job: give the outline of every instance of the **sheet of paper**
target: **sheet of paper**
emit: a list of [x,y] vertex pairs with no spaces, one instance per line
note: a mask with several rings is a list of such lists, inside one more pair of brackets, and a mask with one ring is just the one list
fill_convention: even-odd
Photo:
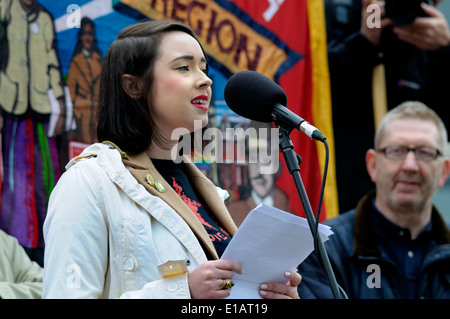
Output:
[[[233,278],[236,284],[231,290],[230,299],[259,299],[259,285],[264,282],[273,282],[286,283],[287,279],[283,276],[285,271],[294,270],[314,249],[313,239],[306,219],[286,212],[265,204],[261,204],[250,212],[239,228],[224,252],[221,259],[232,260],[240,263],[243,268],[243,275],[235,274]],[[327,241],[332,232],[328,226],[319,223],[319,231],[322,241]]]

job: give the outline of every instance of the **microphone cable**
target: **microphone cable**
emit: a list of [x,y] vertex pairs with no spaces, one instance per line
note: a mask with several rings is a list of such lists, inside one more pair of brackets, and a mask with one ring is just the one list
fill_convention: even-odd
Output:
[[[314,241],[314,251],[317,252],[318,250],[318,240],[320,240],[319,229],[318,231],[320,215],[322,206],[324,193],[326,182],[328,172],[329,160],[329,147],[325,137],[325,139],[322,142],[325,148],[325,159],[323,175],[320,193],[319,198],[318,209],[317,209],[313,241]],[[323,272],[325,273],[323,262],[322,258],[321,258],[320,254],[316,253],[316,255],[319,264]],[[343,288],[337,283],[337,287],[344,299],[348,299],[347,295]]]

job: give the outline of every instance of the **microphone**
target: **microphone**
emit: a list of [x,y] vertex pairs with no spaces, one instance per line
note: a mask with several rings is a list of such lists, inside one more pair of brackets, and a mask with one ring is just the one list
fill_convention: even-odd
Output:
[[226,85],[224,91],[225,100],[228,106],[236,113],[246,118],[261,122],[274,122],[284,128],[290,130],[297,129],[303,132],[312,139],[324,142],[326,138],[320,131],[285,106],[287,103],[287,96],[283,89],[276,83],[264,75],[254,71],[241,71],[231,76]]

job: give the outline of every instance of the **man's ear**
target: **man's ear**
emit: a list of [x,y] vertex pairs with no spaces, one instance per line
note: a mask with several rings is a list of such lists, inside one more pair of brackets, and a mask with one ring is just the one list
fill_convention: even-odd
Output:
[[138,99],[142,96],[142,92],[140,90],[139,81],[137,77],[133,75],[128,74],[124,74],[122,77],[122,87],[125,92],[133,99]]
[[366,153],[366,165],[367,171],[373,183],[376,183],[376,151],[373,149],[369,149]]
[[439,188],[443,187],[447,180],[450,172],[450,159],[447,157],[445,157],[442,169],[442,171],[439,184],[438,185]]

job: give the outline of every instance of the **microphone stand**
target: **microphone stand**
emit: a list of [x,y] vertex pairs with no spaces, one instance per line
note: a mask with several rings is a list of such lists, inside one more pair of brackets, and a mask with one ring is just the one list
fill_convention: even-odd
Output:
[[288,130],[280,126],[279,129],[279,142],[280,150],[283,154],[288,169],[293,178],[309,225],[313,238],[317,244],[316,249],[319,254],[320,258],[323,262],[324,270],[326,274],[333,294],[336,299],[343,299],[342,295],[340,291],[327,254],[325,248],[321,239],[316,240],[316,235],[315,218],[310,205],[309,200],[300,175],[299,158],[300,158],[293,150],[294,147],[290,138],[289,135],[292,130]]

